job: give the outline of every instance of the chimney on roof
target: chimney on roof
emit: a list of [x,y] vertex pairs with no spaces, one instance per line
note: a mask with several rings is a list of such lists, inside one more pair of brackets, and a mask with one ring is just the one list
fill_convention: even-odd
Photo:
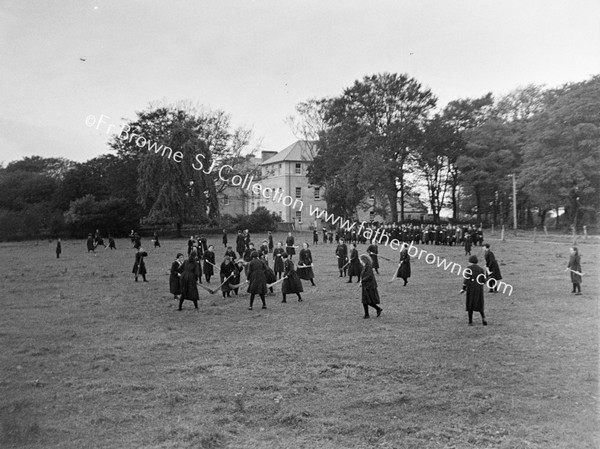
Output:
[[277,154],[277,152],[275,151],[261,151],[261,160],[263,163]]

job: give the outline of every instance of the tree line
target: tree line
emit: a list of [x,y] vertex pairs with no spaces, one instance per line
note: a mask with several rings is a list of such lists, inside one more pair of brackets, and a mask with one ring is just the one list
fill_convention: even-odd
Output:
[[[220,110],[197,109],[187,104],[171,105],[151,105],[145,110],[137,113],[136,119],[128,122],[130,133],[182,153],[184,159],[181,164],[139,147],[135,140],[114,135],[109,142],[110,153],[79,163],[62,158],[26,157],[0,168],[0,240],[64,236],[82,237],[98,228],[104,234],[123,235],[142,226],[164,227],[181,233],[184,224],[211,227],[220,226],[222,222],[217,196],[227,187],[215,172],[206,175],[207,169],[197,170],[199,164],[192,164],[199,153],[204,156],[204,166],[209,168],[212,163],[227,164],[240,173],[251,171],[244,154],[250,152],[251,130],[243,128],[233,128],[230,115]],[[229,217],[228,223],[244,225],[255,222],[242,217]]]
[[346,218],[355,216],[358,208],[372,208],[388,221],[404,221],[404,198],[416,191],[424,192],[434,220],[438,222],[442,208],[448,208],[455,220],[469,219],[490,224],[512,224],[512,188],[514,175],[517,193],[518,226],[544,225],[549,211],[560,214],[565,226],[596,224],[600,200],[600,75],[581,82],[550,89],[532,85],[517,89],[495,100],[491,92],[479,98],[457,99],[439,110],[434,92],[406,74],[384,73],[363,77],[334,98],[311,99],[299,104],[295,115],[287,118],[299,137],[313,142],[314,161],[309,170],[310,183],[323,187],[329,210]]
[[[363,77],[334,98],[311,99],[299,104],[289,122],[299,138],[313,142],[314,161],[309,168],[309,182],[322,187],[329,212],[345,218],[353,218],[359,208],[373,208],[389,222],[404,220],[404,199],[415,192],[424,191],[435,221],[439,219],[442,208],[449,208],[454,218],[497,224],[510,223],[513,175],[517,185],[518,227],[543,224],[549,211],[564,212],[561,224],[574,227],[596,223],[600,199],[600,76],[550,89],[529,85],[496,99],[489,93],[479,98],[457,99],[439,110],[435,93],[407,75],[385,73]],[[224,223],[217,197],[227,186],[215,172],[194,169],[193,161],[200,153],[205,167],[227,164],[239,173],[259,174],[247,164],[246,154],[253,153],[251,129],[232,127],[230,115],[222,111],[195,108],[188,104],[151,105],[127,123],[130,133],[182,153],[184,162],[178,163],[137,146],[135,139],[123,139],[116,133],[109,143],[109,153],[81,163],[61,158],[27,157],[0,167],[0,240],[63,236],[83,237],[97,228],[117,236],[140,226],[165,226],[180,232],[185,224],[220,226]],[[246,219],[243,224],[261,221],[269,214],[261,210],[255,221]],[[242,223],[243,217],[232,217],[231,223]]]

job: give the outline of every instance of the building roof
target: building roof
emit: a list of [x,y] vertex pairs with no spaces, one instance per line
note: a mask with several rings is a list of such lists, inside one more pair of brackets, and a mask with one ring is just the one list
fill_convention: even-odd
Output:
[[304,140],[296,142],[277,153],[276,155],[262,162],[261,165],[267,165],[275,163],[288,162],[292,162],[313,161],[313,152],[316,150],[315,141],[302,141]]

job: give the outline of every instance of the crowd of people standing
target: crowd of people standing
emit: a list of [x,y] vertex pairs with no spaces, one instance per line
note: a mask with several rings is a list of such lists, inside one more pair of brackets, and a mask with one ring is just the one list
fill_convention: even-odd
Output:
[[[178,252],[171,266],[169,276],[169,289],[174,298],[179,300],[179,311],[186,300],[192,301],[196,309],[200,298],[198,287],[203,288],[213,294],[220,290],[224,298],[239,294],[243,287],[250,294],[249,309],[252,310],[257,295],[261,300],[263,309],[267,309],[266,296],[274,293],[274,286],[281,283],[282,303],[287,303],[287,295],[294,294],[301,303],[304,289],[301,281],[309,281],[312,287],[316,285],[312,253],[307,242],[303,242],[300,249],[292,232],[288,233],[284,241],[274,242],[273,234],[269,231],[256,248],[248,229],[238,231],[235,237],[235,250],[229,243],[227,231],[223,230],[222,243],[225,250],[222,261],[218,264],[214,245],[210,244],[204,235],[190,237],[187,243],[187,257]],[[499,265],[489,244],[485,243],[481,226],[392,224],[383,226],[363,223],[360,229],[357,222],[351,229],[312,229],[313,245],[318,245],[320,235],[322,244],[332,244],[335,238],[335,254],[340,277],[347,278],[347,283],[352,283],[354,278],[361,284],[362,300],[365,310],[365,318],[369,317],[369,307],[374,307],[380,317],[381,310],[375,275],[380,273],[378,240],[372,236],[385,234],[387,239],[395,239],[401,242],[398,264],[391,280],[402,279],[405,287],[411,275],[411,261],[408,252],[409,244],[462,246],[470,262],[469,270],[476,275],[465,280],[463,290],[467,295],[467,311],[472,325],[472,312],[480,312],[483,324],[487,324],[484,315],[483,283],[477,281],[481,273],[489,280],[495,281],[489,287],[489,293],[498,292],[498,284],[502,278]],[[133,247],[136,251],[132,272],[137,283],[140,276],[144,282],[148,282],[145,260],[149,253],[142,247],[141,236],[132,229],[129,236]],[[581,284],[582,278],[580,258],[577,248],[572,248],[567,270],[570,270],[574,294],[581,294]],[[106,245],[98,229],[94,234],[90,233],[87,240],[87,250],[94,253],[99,246],[111,250],[116,249],[115,241],[110,234]],[[478,267],[479,258],[470,255],[474,245],[483,246],[484,268]],[[220,284],[213,289],[202,284],[209,284],[216,275]],[[155,248],[160,248],[159,235],[155,232],[152,239]],[[365,254],[359,254],[359,244],[368,244]],[[56,253],[58,258],[63,250],[58,239]],[[293,261],[297,257],[297,266]]]

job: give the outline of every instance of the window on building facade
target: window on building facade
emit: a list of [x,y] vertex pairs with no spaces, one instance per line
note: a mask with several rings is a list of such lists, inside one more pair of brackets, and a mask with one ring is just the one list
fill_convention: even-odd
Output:
[[301,187],[296,187],[296,198],[301,198],[302,196],[302,191]]
[[302,172],[302,167],[300,163],[296,163],[295,166],[295,173],[297,174],[301,174]]
[[229,205],[230,203],[229,196],[227,195],[223,195],[222,204],[225,205]]
[[314,190],[314,199],[319,200],[320,198],[320,189],[319,187],[315,187]]
[[370,219],[371,221],[374,220],[375,216],[375,213],[372,211],[370,211]]
[[296,219],[300,224],[302,221],[302,212],[300,211],[296,211]]

